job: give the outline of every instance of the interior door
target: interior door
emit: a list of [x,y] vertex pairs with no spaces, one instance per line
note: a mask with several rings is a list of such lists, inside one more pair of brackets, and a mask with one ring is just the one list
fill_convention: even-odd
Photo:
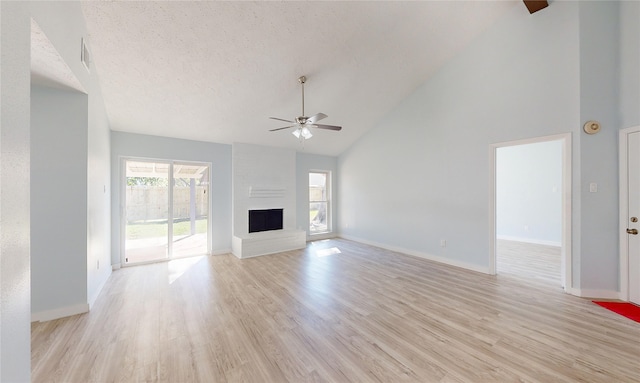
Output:
[[640,197],[640,132],[632,132],[627,135],[627,151],[628,195],[627,234],[628,253],[629,293],[629,300],[634,303],[640,304],[640,235],[637,234],[640,229]]

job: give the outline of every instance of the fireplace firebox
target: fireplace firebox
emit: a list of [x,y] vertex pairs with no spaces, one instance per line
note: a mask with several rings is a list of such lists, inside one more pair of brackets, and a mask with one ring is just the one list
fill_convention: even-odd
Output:
[[266,231],[277,230],[283,230],[283,208],[279,209],[271,209],[249,210],[249,233]]

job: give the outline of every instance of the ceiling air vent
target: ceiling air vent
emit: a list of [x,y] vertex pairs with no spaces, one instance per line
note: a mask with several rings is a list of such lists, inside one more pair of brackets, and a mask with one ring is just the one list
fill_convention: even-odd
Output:
[[540,10],[545,8],[549,5],[547,0],[523,0],[523,1],[527,8],[530,13],[531,14],[532,14]]
[[84,38],[82,38],[81,41],[81,61],[89,73],[90,71],[90,65],[91,61],[90,52],[87,46],[86,42]]

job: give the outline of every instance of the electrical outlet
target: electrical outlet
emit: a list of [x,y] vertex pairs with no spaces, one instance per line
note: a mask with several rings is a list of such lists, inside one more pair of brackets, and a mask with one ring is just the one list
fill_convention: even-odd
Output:
[[444,248],[446,247],[447,243],[448,242],[444,239],[441,239],[440,244],[441,247]]

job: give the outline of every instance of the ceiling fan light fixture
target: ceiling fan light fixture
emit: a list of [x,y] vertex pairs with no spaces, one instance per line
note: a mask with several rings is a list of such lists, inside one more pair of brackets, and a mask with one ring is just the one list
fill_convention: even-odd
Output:
[[295,137],[302,140],[305,139],[309,139],[313,136],[308,127],[304,126],[302,127],[298,126],[292,133]]
[[302,115],[293,120],[289,120],[275,117],[268,117],[271,119],[290,123],[291,125],[279,128],[271,129],[269,131],[279,131],[284,129],[295,128],[295,130],[291,133],[302,142],[305,140],[310,139],[313,135],[311,132],[310,128],[324,129],[326,130],[339,131],[343,128],[340,126],[317,124],[315,123],[329,116],[323,113],[318,113],[309,117],[305,116],[304,109],[304,84],[306,81],[306,76],[302,76],[297,80],[300,82],[302,90]]
[[302,128],[301,133],[301,134],[304,139],[308,139],[312,137],[313,136],[308,127],[307,128],[306,126]]

